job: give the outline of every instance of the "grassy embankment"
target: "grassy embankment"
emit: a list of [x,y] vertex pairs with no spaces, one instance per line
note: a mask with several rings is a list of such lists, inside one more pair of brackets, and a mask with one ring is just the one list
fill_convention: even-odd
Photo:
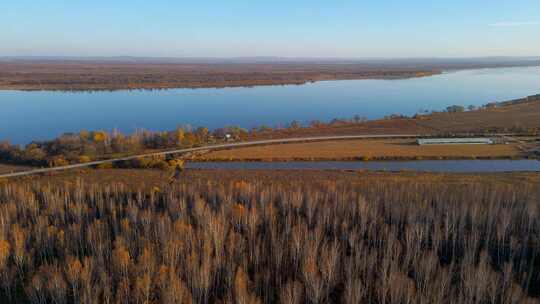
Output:
[[520,99],[513,103],[504,103],[495,107],[487,107],[470,111],[455,113],[440,112],[408,118],[395,118],[371,120],[359,123],[339,122],[332,124],[325,124],[318,127],[310,127],[295,129],[278,129],[271,132],[258,134],[259,138],[265,138],[269,137],[278,138],[313,136],[336,135],[379,134],[389,134],[452,135],[480,134],[493,133],[521,133],[525,134],[538,132],[540,128],[540,95]]

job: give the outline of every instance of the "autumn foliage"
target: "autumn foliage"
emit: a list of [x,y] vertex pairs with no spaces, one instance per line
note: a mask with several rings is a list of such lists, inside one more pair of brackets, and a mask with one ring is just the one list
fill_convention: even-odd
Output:
[[199,178],[158,189],[131,188],[123,184],[96,185],[79,182],[69,185],[42,182],[6,183],[0,186],[0,300],[7,303],[382,303],[537,303],[540,292],[540,189],[530,184],[479,183],[461,184],[434,183],[424,184],[415,181],[363,180],[354,183],[346,180],[253,178],[241,180],[232,176],[219,179]]

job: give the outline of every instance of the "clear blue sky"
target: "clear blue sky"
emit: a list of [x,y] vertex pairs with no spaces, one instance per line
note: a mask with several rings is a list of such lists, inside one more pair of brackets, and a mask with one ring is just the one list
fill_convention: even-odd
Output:
[[243,0],[181,1],[147,0],[2,0],[0,7],[0,56],[25,55],[120,56],[195,56],[218,57],[254,56],[323,57],[424,57],[429,56],[446,57],[481,56],[540,56],[540,0],[454,0],[450,1],[412,0],[365,1],[359,0],[275,0],[271,1]]

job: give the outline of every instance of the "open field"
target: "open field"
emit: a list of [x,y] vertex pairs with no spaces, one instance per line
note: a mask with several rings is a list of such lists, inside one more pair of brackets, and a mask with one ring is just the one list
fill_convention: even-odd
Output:
[[461,158],[508,158],[520,156],[519,150],[513,144],[483,145],[443,145],[417,146],[414,139],[386,139],[384,140],[346,140],[304,143],[298,143],[271,145],[238,148],[229,150],[215,151],[200,156],[201,160],[304,160],[329,160],[378,159],[443,159],[450,158],[454,159]]
[[36,177],[0,181],[0,277],[0,298],[15,303],[73,303],[75,298],[85,303],[121,302],[126,299],[131,303],[454,303],[539,303],[540,279],[539,190],[540,174],[447,174],[316,171],[188,171],[172,184],[168,183],[168,173],[156,170],[86,170]]
[[393,119],[383,119],[371,120],[359,123],[343,122],[338,122],[331,124],[324,124],[315,127],[311,126],[295,129],[288,128],[280,129],[274,129],[270,131],[258,132],[250,136],[250,139],[281,138],[306,137],[312,136],[357,135],[363,134],[368,135],[401,134],[429,134],[434,131],[431,127],[420,125],[417,119],[409,118],[395,118]]
[[362,60],[340,61],[325,60],[299,61],[289,60],[275,61],[209,60],[143,59],[113,59],[109,60],[99,59],[92,60],[62,59],[47,60],[41,59],[9,59],[0,61],[0,89],[37,90],[106,90],[223,87],[300,84],[326,80],[372,79],[394,79],[429,76],[440,73],[444,70],[522,66],[540,66],[540,60],[511,59],[507,60],[427,60]]
[[520,99],[522,102],[503,104],[501,106],[473,111],[469,111],[460,113],[435,113],[416,120],[416,124],[434,131],[447,132],[479,132],[493,130],[512,132],[516,132],[525,131],[531,129],[540,128],[540,96],[536,95],[525,99]]

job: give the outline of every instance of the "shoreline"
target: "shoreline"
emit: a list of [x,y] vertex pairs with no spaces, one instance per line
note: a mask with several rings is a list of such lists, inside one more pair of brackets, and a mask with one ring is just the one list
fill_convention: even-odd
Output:
[[[96,131],[70,134],[68,138],[80,147],[76,154],[63,154],[47,147],[55,141],[36,142],[23,150],[8,143],[3,143],[4,161],[66,169],[159,156],[164,159],[155,159],[151,162],[137,162],[131,166],[174,166],[167,162],[176,158],[181,154],[192,153],[185,158],[190,160],[217,161],[349,161],[369,160],[378,161],[443,160],[498,159],[527,159],[540,157],[540,126],[537,118],[540,113],[540,95],[533,96],[502,102],[476,110],[453,113],[443,112],[410,118],[399,117],[380,120],[355,122],[347,121],[305,127],[248,132],[235,134],[232,141],[224,140],[222,133],[201,133],[197,130],[186,133],[182,130],[182,141],[169,142],[179,130],[168,131],[166,138],[170,140],[159,145],[146,145],[142,135],[130,135],[134,141],[123,141],[118,151],[104,144],[104,139],[125,138],[121,133],[115,135],[100,131]],[[467,137],[476,136],[501,137],[504,144],[486,145],[416,146],[413,137]],[[81,148],[83,144],[103,151],[93,155],[87,155]],[[158,132],[145,135],[152,141],[163,138],[163,133]],[[25,153],[31,148],[42,154],[41,158],[32,158],[32,153]],[[192,138],[190,144],[183,140],[188,134]],[[478,125],[479,118],[484,122]]]
[[350,63],[346,64],[330,63],[300,63],[212,64],[194,63],[190,64],[133,62],[46,61],[28,62],[23,61],[7,62],[0,61],[0,90],[9,91],[95,92],[146,90],[244,88],[274,86],[302,85],[325,81],[370,80],[396,80],[429,77],[462,71],[507,68],[529,68],[540,67],[540,61],[525,62],[493,63],[441,63],[437,64],[426,62],[406,63]]
[[173,84],[166,84],[160,85],[144,84],[133,86],[125,86],[111,87],[107,86],[85,87],[77,87],[73,88],[67,87],[61,87],[54,85],[41,85],[37,87],[30,85],[18,85],[0,84],[0,91],[44,92],[71,92],[75,93],[82,92],[106,92],[129,91],[152,91],[182,89],[216,89],[239,88],[269,87],[276,86],[300,86],[314,83],[332,81],[365,80],[386,80],[390,81],[395,80],[413,79],[443,75],[445,71],[419,71],[412,74],[407,74],[392,76],[377,75],[373,76],[343,77],[312,79],[296,80],[272,82],[271,80],[258,82],[256,81],[250,82],[250,80],[218,84],[213,83]]

